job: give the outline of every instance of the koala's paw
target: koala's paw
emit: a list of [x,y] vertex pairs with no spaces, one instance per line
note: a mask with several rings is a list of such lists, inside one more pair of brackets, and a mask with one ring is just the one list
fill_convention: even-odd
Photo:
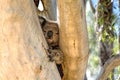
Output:
[[49,59],[52,63],[54,60],[56,64],[61,64],[63,61],[63,54],[61,50],[57,49],[51,50],[53,49],[50,49],[48,50],[49,54],[48,55]]

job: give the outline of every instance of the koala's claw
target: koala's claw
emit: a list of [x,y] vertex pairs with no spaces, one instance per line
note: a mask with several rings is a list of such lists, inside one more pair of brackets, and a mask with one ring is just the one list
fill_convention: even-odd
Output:
[[61,50],[55,49],[53,50],[49,49],[48,52],[49,52],[48,57],[49,57],[49,61],[53,62],[54,60],[56,64],[61,64],[63,61],[63,54]]

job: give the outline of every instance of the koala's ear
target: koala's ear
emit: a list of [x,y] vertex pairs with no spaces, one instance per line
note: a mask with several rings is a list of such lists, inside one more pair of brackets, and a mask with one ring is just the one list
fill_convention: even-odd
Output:
[[47,22],[45,18],[41,16],[39,16],[39,20],[41,25],[42,28],[46,23]]

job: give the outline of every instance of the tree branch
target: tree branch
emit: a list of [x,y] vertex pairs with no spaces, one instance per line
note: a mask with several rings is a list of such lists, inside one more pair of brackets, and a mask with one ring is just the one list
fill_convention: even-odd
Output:
[[101,72],[100,75],[99,75],[97,80],[106,80],[107,79],[110,72],[116,67],[120,65],[120,55],[119,54],[107,60],[102,68],[100,72]]
[[42,15],[45,15],[48,19],[56,21],[57,19],[57,7],[56,0],[41,0],[44,8],[44,11],[41,11]]
[[89,0],[90,6],[93,13],[95,14],[95,9],[92,3],[92,0]]

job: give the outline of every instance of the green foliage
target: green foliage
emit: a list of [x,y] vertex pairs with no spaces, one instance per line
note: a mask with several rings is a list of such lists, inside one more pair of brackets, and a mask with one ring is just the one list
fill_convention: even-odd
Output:
[[112,21],[111,26],[114,27],[118,19],[113,13],[111,17]]
[[109,77],[108,75],[109,80],[112,80],[113,72],[110,72]]
[[98,24],[101,25],[105,24],[104,23],[104,20],[102,16],[98,19]]
[[[108,44],[112,44],[113,42],[113,55],[117,55],[116,54],[118,51],[119,50],[118,41],[116,37],[115,28],[116,23],[118,20],[118,18],[113,14],[109,14],[105,15],[104,12],[107,13],[109,13],[108,9],[106,8],[107,4],[105,3],[101,5],[100,3],[99,6],[98,10],[100,14],[97,16],[101,16],[97,19],[96,19],[100,27],[99,28],[101,32],[100,33],[100,37],[102,38],[100,38],[103,42],[107,40],[108,42]],[[87,24],[89,39],[89,51],[90,49],[89,54],[90,52],[88,63],[88,70],[89,70],[92,77],[98,74],[99,74],[98,71],[100,67],[99,58],[98,54],[99,52],[98,48],[99,49],[98,41],[97,41],[99,37],[97,35],[96,37],[95,25],[94,25],[96,21],[95,22],[95,17],[90,10],[88,10],[86,16],[87,14]],[[120,67],[116,69],[116,73],[118,74],[118,70],[120,75]],[[112,80],[112,71],[109,76],[110,79]],[[107,15],[111,15],[111,17],[107,17]]]
[[113,55],[116,55],[118,53],[119,49],[119,45],[116,45],[120,43],[118,43],[118,39],[115,39],[114,42]]

